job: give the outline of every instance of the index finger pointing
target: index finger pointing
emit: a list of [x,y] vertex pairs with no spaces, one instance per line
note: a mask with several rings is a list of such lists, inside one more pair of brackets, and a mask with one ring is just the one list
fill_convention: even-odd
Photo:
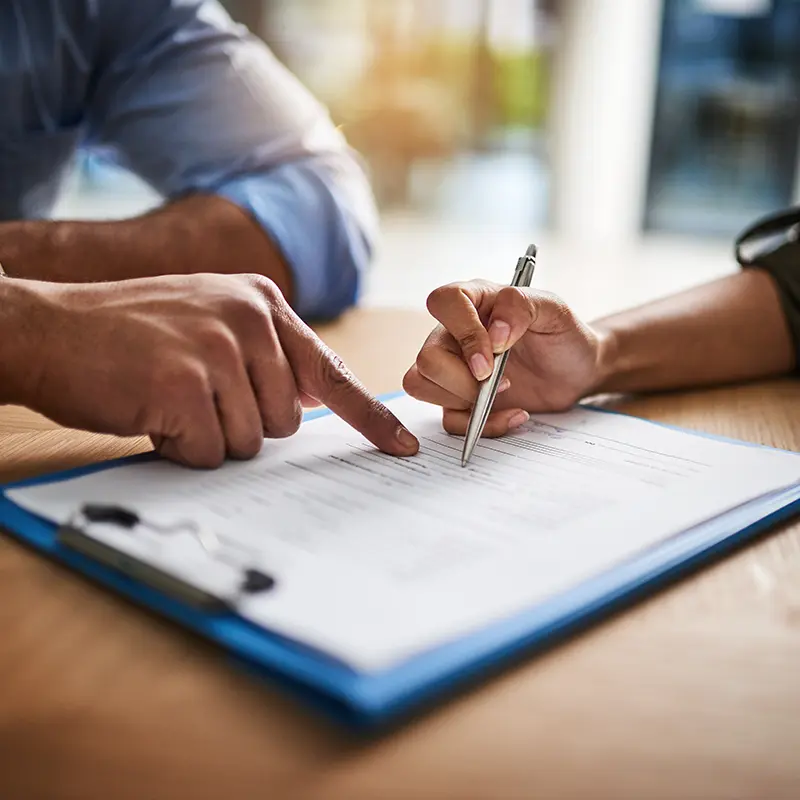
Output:
[[304,393],[326,405],[334,413],[362,434],[382,451],[395,456],[407,456],[415,454],[419,448],[418,440],[407,430],[387,407],[371,395],[345,365],[341,359],[298,319],[292,331],[281,337],[294,372],[298,387]]

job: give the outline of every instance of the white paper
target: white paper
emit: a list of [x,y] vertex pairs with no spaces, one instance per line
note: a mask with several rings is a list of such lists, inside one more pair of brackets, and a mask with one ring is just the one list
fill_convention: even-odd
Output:
[[[514,435],[480,443],[467,469],[460,466],[462,439],[443,433],[438,410],[404,396],[390,403],[396,414],[421,438],[421,454],[404,460],[382,455],[335,416],[306,423],[292,439],[266,442],[262,454],[252,462],[229,463],[216,472],[190,471],[165,462],[131,465],[60,483],[10,491],[11,500],[45,517],[62,523],[84,502],[116,503],[137,510],[145,519],[166,524],[189,518],[218,536],[235,563],[259,567],[277,579],[274,591],[242,600],[240,612],[256,623],[322,651],[364,672],[383,669],[416,653],[479,628],[565,590],[652,545],[751,500],[800,482],[800,461],[795,454],[716,441],[620,415],[579,408],[564,414],[536,416]],[[98,527],[93,535],[212,589],[234,584],[228,579],[191,534],[132,538],[133,533]]]

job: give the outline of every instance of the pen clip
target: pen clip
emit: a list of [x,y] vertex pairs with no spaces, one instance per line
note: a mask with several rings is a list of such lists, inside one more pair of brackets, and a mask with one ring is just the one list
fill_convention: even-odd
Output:
[[518,263],[518,269],[521,265],[521,273],[518,286],[530,287],[535,269],[537,249],[535,245],[530,245],[524,256],[521,257]]

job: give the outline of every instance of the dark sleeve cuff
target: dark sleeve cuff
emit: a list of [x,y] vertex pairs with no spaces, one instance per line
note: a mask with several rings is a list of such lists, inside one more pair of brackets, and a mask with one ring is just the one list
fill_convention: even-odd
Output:
[[747,243],[740,240],[737,244],[737,259],[743,268],[761,268],[770,274],[776,283],[782,307],[792,339],[795,355],[795,372],[800,371],[800,243],[793,227],[789,227],[782,233],[771,237],[766,242],[767,246],[758,248],[761,252],[747,253]]

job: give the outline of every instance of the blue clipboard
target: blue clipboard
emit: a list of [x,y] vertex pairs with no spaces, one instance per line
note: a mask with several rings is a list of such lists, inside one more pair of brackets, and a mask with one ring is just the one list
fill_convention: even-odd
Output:
[[[168,618],[222,647],[249,672],[277,683],[351,728],[375,730],[392,724],[543,647],[551,645],[602,616],[607,615],[711,559],[729,551],[800,512],[800,487],[765,497],[665,541],[564,592],[489,627],[426,652],[380,673],[363,674],[313,649],[260,628],[230,612],[203,613],[58,543],[54,524],[18,507],[0,489],[0,527],[22,542],[130,600]],[[10,488],[63,480],[134,462],[156,459],[151,453],[28,480],[4,487]],[[306,414],[306,421],[330,412],[322,411]],[[618,413],[597,409],[597,413]]]

